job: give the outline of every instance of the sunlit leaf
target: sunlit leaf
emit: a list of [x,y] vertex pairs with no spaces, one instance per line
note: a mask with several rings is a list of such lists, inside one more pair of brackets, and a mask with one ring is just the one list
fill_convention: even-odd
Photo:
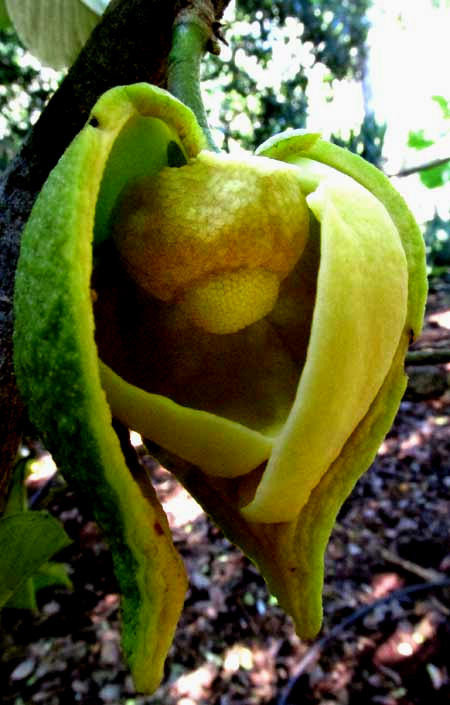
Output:
[[104,3],[97,0],[84,3],[79,0],[67,0],[63,3],[52,0],[5,0],[8,12],[21,40],[30,51],[43,63],[56,68],[71,65],[88,38],[92,30],[99,20],[99,13],[90,8],[91,5],[103,5]]

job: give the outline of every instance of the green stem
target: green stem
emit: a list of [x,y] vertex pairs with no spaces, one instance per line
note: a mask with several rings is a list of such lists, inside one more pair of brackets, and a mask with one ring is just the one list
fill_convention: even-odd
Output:
[[213,151],[219,151],[213,140],[208,124],[201,94],[200,85],[200,65],[208,43],[211,38],[211,33],[205,25],[187,17],[173,27],[172,48],[168,58],[168,69],[167,80],[168,90],[194,112],[207,140],[209,149]]

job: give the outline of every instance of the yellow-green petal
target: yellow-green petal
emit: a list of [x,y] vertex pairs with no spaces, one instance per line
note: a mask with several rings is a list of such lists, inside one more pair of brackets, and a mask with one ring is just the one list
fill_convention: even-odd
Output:
[[322,622],[322,589],[324,577],[324,557],[327,544],[339,511],[357,481],[373,461],[380,444],[392,425],[407,384],[407,378],[404,372],[404,359],[409,341],[408,335],[403,333],[393,360],[391,368],[381,388],[368,413],[349,439],[340,454],[311,494],[307,503],[299,515],[291,530],[286,530],[285,541],[280,541],[280,551],[285,551],[287,561],[291,560],[297,566],[290,583],[286,582],[286,596],[285,609],[293,616],[298,634],[304,638],[314,638],[319,630]]
[[271,453],[272,443],[270,438],[241,424],[210,413],[182,406],[161,395],[151,394],[128,383],[116,374],[107,366],[101,363],[100,370],[103,387],[106,391],[109,404],[115,417],[159,445],[168,449],[211,474],[223,477],[233,477],[248,473],[266,460]]
[[[164,464],[171,469],[228,537],[248,555],[261,572],[271,593],[276,596],[280,605],[293,619],[297,634],[304,639],[314,638],[319,630],[322,619],[322,591],[324,572],[324,554],[338,511],[360,477],[373,460],[380,444],[392,424],[406,386],[406,376],[403,370],[403,362],[408,343],[408,336],[403,333],[390,370],[368,413],[348,439],[339,457],[331,466],[311,495],[303,509],[293,521],[277,523],[259,523],[246,520],[239,508],[241,498],[239,486],[236,481],[213,477],[190,465],[177,461],[172,465],[171,455],[162,457]],[[258,481],[261,473],[255,471],[254,482]]]
[[[203,139],[192,112],[164,91],[144,84],[112,89],[100,99],[94,108],[89,122],[66,151],[41,191],[23,235],[16,281],[14,353],[17,381],[31,418],[65,474],[91,502],[95,517],[107,536],[122,596],[123,646],[138,690],[153,692],[162,677],[164,662],[184,600],[186,578],[181,560],[173,546],[167,520],[152,488],[146,483],[144,487],[133,478],[125,463],[99,376],[91,293],[92,247],[96,204],[100,189],[110,198],[121,188],[121,180],[116,168],[117,149],[127,149],[121,158],[138,158],[142,137],[149,159],[138,159],[141,169],[150,172],[162,161],[167,165],[167,150],[173,139],[187,156],[192,156],[204,146]],[[102,216],[104,223],[108,219],[106,210]],[[166,129],[166,140],[160,139]]]
[[389,371],[405,322],[406,315],[408,274],[406,259],[398,233],[385,208],[365,189],[346,176],[323,179],[319,186],[308,198],[308,203],[321,225],[321,253],[315,305],[306,362],[301,375],[294,404],[280,434],[274,443],[274,448],[252,502],[241,510],[250,521],[277,522],[293,520],[307,501],[311,492],[340,453],[349,436],[364,417]]
[[427,292],[427,283],[425,249],[424,241],[418,225],[403,198],[381,171],[357,155],[321,139],[319,134],[309,134],[299,130],[292,130],[275,136],[266,141],[257,149],[256,154],[287,162],[293,164],[302,164],[305,159],[318,162],[349,176],[370,191],[386,208],[399,233],[405,252],[408,264],[409,281],[408,288],[408,310],[406,323],[412,340],[418,336],[422,328]]

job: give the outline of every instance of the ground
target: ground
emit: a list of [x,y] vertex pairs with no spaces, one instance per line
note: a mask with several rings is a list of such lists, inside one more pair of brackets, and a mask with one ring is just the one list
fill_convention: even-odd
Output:
[[[170,519],[175,541],[191,578],[185,608],[167,661],[165,682],[153,696],[137,695],[119,651],[119,600],[108,551],[88,511],[70,491],[55,493],[48,508],[59,517],[74,543],[57,557],[67,565],[74,589],[46,588],[39,593],[39,614],[12,609],[3,611],[0,638],[0,689],[3,705],[99,705],[295,705],[442,705],[450,700],[450,545],[448,540],[450,508],[450,389],[436,398],[418,399],[410,392],[402,403],[396,422],[373,464],[342,508],[327,551],[324,628],[314,644],[303,643],[295,636],[292,624],[267,593],[264,582],[252,564],[222,536],[170,474],[146,457],[153,470],[156,486]],[[431,283],[425,332],[417,347],[450,348],[450,278]]]

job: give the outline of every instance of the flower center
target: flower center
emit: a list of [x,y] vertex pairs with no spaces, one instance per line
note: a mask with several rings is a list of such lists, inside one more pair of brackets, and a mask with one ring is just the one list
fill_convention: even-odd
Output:
[[233,158],[228,155],[203,152],[188,164],[177,168],[164,168],[154,177],[131,184],[124,193],[113,217],[113,236],[125,267],[139,287],[152,297],[175,304],[198,326],[209,332],[223,334],[235,332],[262,318],[271,311],[276,301],[280,282],[293,270],[304,248],[309,233],[309,214],[296,169],[289,165],[262,157]]
[[234,271],[213,276],[196,286],[189,289],[180,302],[179,307],[197,326],[211,333],[222,334],[232,333],[242,329],[262,318],[271,311],[277,299],[279,288],[279,281],[276,275],[261,268]]

